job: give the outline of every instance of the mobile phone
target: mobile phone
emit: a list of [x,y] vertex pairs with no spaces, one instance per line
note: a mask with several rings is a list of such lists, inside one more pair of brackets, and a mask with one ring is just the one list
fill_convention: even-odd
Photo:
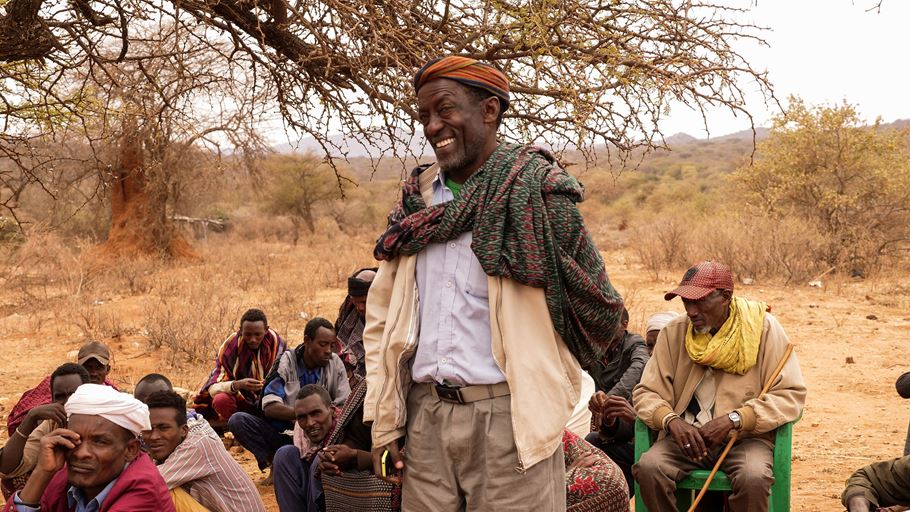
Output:
[[385,449],[380,459],[381,467],[381,474],[383,478],[388,477],[395,471],[394,464],[393,460],[390,454],[389,450]]

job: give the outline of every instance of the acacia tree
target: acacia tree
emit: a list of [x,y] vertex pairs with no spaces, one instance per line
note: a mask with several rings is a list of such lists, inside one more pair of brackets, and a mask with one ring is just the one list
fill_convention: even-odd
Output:
[[[408,157],[415,132],[414,98],[410,82],[414,71],[430,58],[446,54],[461,54],[493,62],[510,77],[514,99],[504,121],[506,138],[541,141],[559,151],[571,146],[580,149],[588,161],[595,159],[594,145],[605,144],[611,163],[624,164],[635,148],[662,146],[661,122],[673,105],[682,104],[699,111],[720,106],[752,118],[746,109],[743,87],[772,94],[766,73],[753,69],[731,45],[742,38],[762,43],[760,28],[742,20],[743,11],[696,0],[527,0],[523,2],[455,0],[295,0],[73,0],[8,0],[0,9],[0,61],[15,64],[0,66],[6,76],[39,61],[51,72],[85,66],[97,73],[112,63],[143,59],[135,53],[137,25],[165,17],[211,46],[216,54],[249,71],[258,86],[272,88],[273,98],[287,126],[313,137],[328,154],[348,155],[348,148],[329,135],[338,130],[372,150],[373,157],[392,153]],[[81,95],[58,96],[58,81],[18,82],[42,92],[51,103],[71,103]]]
[[829,241],[823,257],[829,265],[848,271],[855,271],[878,262],[881,257],[898,253],[910,248],[910,163],[907,144],[908,130],[883,129],[880,118],[868,127],[851,104],[808,106],[798,98],[791,98],[788,109],[774,119],[768,138],[759,144],[754,165],[741,167],[733,177],[747,192],[751,203],[772,217],[790,217],[806,219]]
[[296,247],[299,240],[301,225],[305,226],[309,234],[315,232],[315,208],[318,204],[341,198],[341,190],[339,190],[338,183],[330,165],[312,153],[303,155],[278,155],[270,158],[264,163],[269,175],[267,198],[263,203],[269,213],[289,216],[294,227],[293,243]]

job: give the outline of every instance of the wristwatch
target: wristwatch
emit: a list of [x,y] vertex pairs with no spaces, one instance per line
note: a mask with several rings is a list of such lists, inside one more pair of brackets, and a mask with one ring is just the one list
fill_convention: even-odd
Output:
[[742,419],[740,414],[736,411],[731,411],[733,412],[728,413],[728,416],[733,423],[734,429],[740,430],[742,426]]

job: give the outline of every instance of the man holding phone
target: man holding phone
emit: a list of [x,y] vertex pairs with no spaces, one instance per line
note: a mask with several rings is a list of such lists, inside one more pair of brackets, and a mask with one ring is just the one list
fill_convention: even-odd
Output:
[[101,385],[83,383],[66,403],[67,428],[57,428],[42,438],[36,466],[24,488],[7,501],[4,512],[74,512],[78,510],[128,510],[132,512],[175,512],[174,506],[164,481],[147,454],[141,452],[138,436],[144,430],[150,430],[149,413],[147,407],[131,396]]

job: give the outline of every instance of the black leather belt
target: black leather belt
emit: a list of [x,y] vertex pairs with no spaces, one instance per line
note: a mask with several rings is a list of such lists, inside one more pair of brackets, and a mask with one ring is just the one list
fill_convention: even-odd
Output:
[[428,383],[432,395],[437,399],[453,403],[464,404],[487,399],[510,395],[510,390],[507,382],[488,385],[480,385],[457,387],[434,383]]

